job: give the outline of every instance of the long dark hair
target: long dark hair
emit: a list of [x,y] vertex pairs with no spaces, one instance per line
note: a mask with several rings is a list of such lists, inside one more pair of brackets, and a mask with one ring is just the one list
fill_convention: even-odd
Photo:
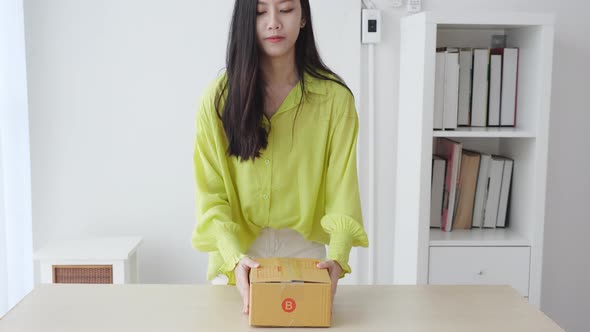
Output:
[[[228,155],[240,157],[242,161],[253,160],[260,156],[260,150],[266,148],[268,143],[268,131],[261,125],[264,103],[263,84],[259,69],[259,51],[256,35],[256,9],[258,0],[236,0],[234,7],[229,34],[226,58],[226,73],[227,79],[218,93],[216,103],[217,114],[221,119],[228,142]],[[295,45],[295,64],[302,90],[300,106],[305,94],[304,73],[319,79],[333,81],[343,86],[349,90],[342,78],[329,69],[322,61],[316,46],[313,30],[309,0],[300,0],[302,11],[302,18],[306,21],[305,26],[301,29]],[[220,114],[220,107],[222,99],[227,90],[227,94],[222,114]]]

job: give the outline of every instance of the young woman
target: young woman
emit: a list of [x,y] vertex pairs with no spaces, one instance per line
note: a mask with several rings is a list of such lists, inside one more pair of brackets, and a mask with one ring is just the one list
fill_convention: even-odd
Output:
[[352,94],[341,78],[323,64],[315,45],[309,0],[235,0],[227,52],[226,71],[207,88],[199,103],[194,159],[196,182],[197,222],[191,242],[197,250],[209,252],[208,278],[215,283],[236,284],[244,301],[243,313],[249,313],[249,269],[258,266],[255,257],[310,257],[320,259],[319,268],[327,269],[332,280],[334,296],[338,280],[351,270],[348,263],[351,246],[369,246],[363,227],[356,164],[356,146],[358,130],[358,119]]

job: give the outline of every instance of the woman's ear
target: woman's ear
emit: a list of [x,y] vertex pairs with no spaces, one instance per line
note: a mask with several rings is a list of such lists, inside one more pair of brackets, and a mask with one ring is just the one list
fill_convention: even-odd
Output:
[[304,28],[306,23],[306,20],[303,18],[302,18],[300,26],[300,28]]

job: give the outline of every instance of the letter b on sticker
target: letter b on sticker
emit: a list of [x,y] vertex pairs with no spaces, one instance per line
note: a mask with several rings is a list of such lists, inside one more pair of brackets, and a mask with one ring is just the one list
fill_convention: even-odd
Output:
[[296,301],[290,298],[286,298],[282,303],[282,310],[288,313],[293,312],[296,308]]

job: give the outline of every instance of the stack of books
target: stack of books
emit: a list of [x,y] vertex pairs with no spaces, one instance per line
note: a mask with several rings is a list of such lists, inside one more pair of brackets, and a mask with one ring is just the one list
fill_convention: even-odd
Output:
[[434,128],[438,130],[452,130],[458,127],[516,127],[517,94],[519,55],[519,48],[498,48],[486,49],[442,47],[437,49],[435,75]]
[[514,161],[506,157],[463,149],[462,143],[446,138],[435,138],[434,145],[434,152],[432,161],[430,226],[447,231],[455,229],[488,228],[507,227],[508,221],[509,199]]

